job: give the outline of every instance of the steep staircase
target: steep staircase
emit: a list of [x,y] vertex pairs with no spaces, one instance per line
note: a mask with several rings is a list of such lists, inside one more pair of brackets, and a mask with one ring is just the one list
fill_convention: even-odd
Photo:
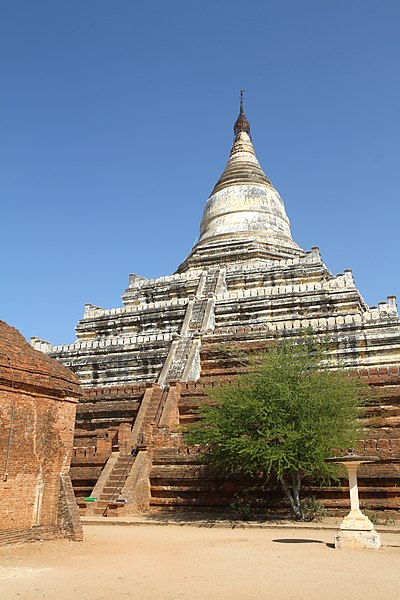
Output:
[[152,393],[151,398],[148,404],[145,408],[145,413],[143,421],[143,428],[145,429],[154,426],[158,426],[162,413],[168,393],[169,387],[162,388],[158,387],[152,387]]
[[177,348],[175,352],[172,364],[169,370],[165,380],[166,384],[171,381],[178,380],[181,378],[189,357],[189,354],[193,344],[193,335],[186,335],[180,340]]
[[224,269],[218,268],[210,271],[206,270],[201,274],[195,296],[189,300],[183,324],[177,341],[172,344],[158,382],[160,386],[168,385],[169,382],[178,380],[185,381],[192,379],[197,379],[200,375],[200,363],[199,359],[200,345],[200,337],[202,333],[214,327],[215,294],[222,285],[225,275]]
[[145,447],[152,437],[153,429],[158,426],[168,394],[169,388],[161,388],[157,386],[152,386],[147,389],[137,416],[135,424],[132,430],[132,444],[120,451],[117,457],[111,456],[108,462],[110,470],[109,474],[97,492],[97,499],[95,504],[91,509],[93,515],[106,516],[111,513],[119,513],[124,512],[125,503],[124,492],[124,487],[131,472],[140,449]]
[[[135,451],[130,455],[122,455],[118,456],[117,460],[109,475],[93,510],[93,514],[96,515],[106,516],[109,510],[117,511],[122,509],[124,507],[124,503],[121,497],[122,490],[128,476],[136,455]],[[120,498],[122,501],[118,501]]]

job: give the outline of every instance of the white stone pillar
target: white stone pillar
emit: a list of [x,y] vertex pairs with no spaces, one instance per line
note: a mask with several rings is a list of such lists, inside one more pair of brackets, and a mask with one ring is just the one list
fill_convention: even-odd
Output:
[[351,460],[343,463],[347,470],[349,479],[350,499],[351,508],[349,513],[343,520],[340,526],[340,530],[335,537],[335,548],[379,548],[381,544],[380,536],[375,530],[373,524],[368,517],[361,512],[359,505],[359,501],[357,477],[358,466],[366,461]]

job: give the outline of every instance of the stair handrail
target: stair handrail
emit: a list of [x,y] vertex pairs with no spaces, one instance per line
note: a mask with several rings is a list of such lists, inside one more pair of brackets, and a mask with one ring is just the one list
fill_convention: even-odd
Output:
[[166,401],[166,399],[168,395],[169,389],[169,385],[167,385],[163,390],[157,410],[154,421],[155,426],[158,427]]

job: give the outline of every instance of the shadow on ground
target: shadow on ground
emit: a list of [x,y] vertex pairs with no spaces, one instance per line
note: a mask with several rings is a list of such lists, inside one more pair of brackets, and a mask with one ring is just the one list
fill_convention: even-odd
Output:
[[295,544],[309,544],[313,543],[326,545],[326,546],[330,548],[334,548],[335,547],[333,543],[327,543],[321,540],[312,539],[298,538],[287,539],[283,538],[285,539],[277,539],[271,540],[276,543]]
[[294,539],[276,539],[272,540],[273,542],[280,543],[296,544],[301,543],[318,543],[322,544],[326,543],[320,540],[310,539],[296,538]]

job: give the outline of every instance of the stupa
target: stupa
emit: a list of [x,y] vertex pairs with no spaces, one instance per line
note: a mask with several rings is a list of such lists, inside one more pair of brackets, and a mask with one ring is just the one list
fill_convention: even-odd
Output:
[[[376,307],[368,307],[357,288],[350,269],[334,276],[324,263],[317,246],[305,251],[293,240],[283,201],[257,160],[241,96],[239,115],[234,125],[234,138],[228,162],[205,205],[198,242],[174,274],[153,279],[132,274],[122,298],[123,307],[108,309],[88,304],[76,328],[77,342],[68,345],[54,346],[37,338],[31,340],[34,346],[60,361],[77,374],[85,393],[77,413],[76,450],[72,467],[77,495],[100,495],[113,468],[125,473],[120,491],[128,500],[124,510],[152,504],[151,495],[137,491],[135,481],[155,482],[155,493],[161,504],[174,504],[173,493],[163,500],[161,490],[163,477],[161,463],[154,462],[158,452],[180,452],[179,425],[192,418],[191,408],[202,398],[203,387],[235,374],[239,367],[223,349],[233,343],[247,349],[266,346],[282,336],[296,336],[309,327],[329,340],[333,361],[360,371],[383,391],[380,407],[384,406],[379,435],[393,454],[399,451],[400,323],[395,296],[390,296]],[[212,503],[208,490],[189,503]],[[137,458],[126,460],[133,448]],[[89,454],[93,475],[88,474]],[[175,498],[187,497],[177,492]]]

